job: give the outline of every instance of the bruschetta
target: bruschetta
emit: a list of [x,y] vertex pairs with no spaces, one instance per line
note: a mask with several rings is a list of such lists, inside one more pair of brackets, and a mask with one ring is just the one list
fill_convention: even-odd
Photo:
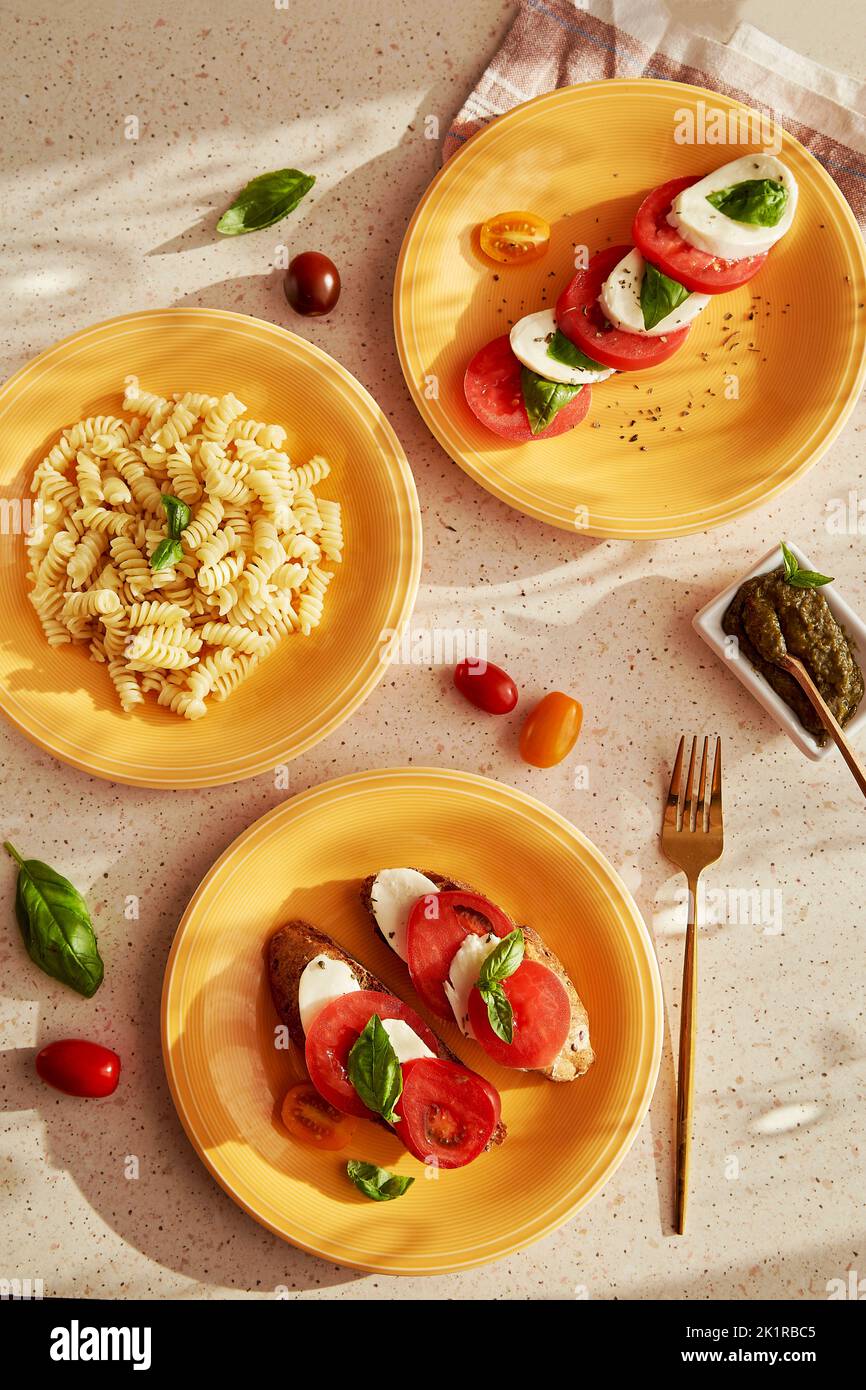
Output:
[[[475,1038],[500,1065],[536,1071],[555,1082],[572,1081],[586,1073],[594,1060],[587,1011],[563,965],[532,927],[516,925],[503,910],[469,886],[438,873],[410,868],[383,869],[362,881],[361,898],[376,931],[407,964],[415,990],[439,1017],[455,1021],[465,1036]],[[491,959],[498,968],[488,969]]]
[[270,939],[267,952],[268,975],[274,1005],[293,1042],[303,1050],[312,1083],[321,1096],[337,1110],[391,1125],[410,1152],[423,1162],[443,1168],[461,1167],[505,1139],[499,1094],[490,1083],[467,1068],[411,1007],[324,933],[305,921],[292,920],[279,927]]

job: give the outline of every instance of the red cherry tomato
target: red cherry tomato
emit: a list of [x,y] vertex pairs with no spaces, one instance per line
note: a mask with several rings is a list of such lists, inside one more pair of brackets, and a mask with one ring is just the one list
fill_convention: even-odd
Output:
[[296,313],[306,316],[321,316],[327,314],[336,306],[341,290],[341,282],[339,272],[330,258],[320,252],[304,252],[293,258],[286,273],[284,287],[287,300]]
[[487,1145],[499,1121],[501,1106],[498,1093],[492,1085],[468,1069],[449,1060],[424,1058],[403,1063],[403,1091],[394,1109],[400,1117],[395,1126],[396,1132],[409,1151],[422,1162],[434,1162],[438,1168],[451,1169],[463,1166],[478,1156]]
[[501,983],[513,1011],[513,1036],[510,1044],[499,1038],[490,1025],[486,1003],[477,989],[470,990],[469,1015],[475,1036],[488,1055],[503,1066],[532,1069],[547,1067],[560,1052],[569,1032],[571,1011],[568,995],[561,981],[546,966],[525,959],[513,975]]
[[558,412],[550,425],[540,433],[533,435],[524,402],[521,381],[521,364],[511,349],[509,335],[505,334],[484,346],[470,361],[464,377],[464,393],[470,409],[485,427],[510,442],[525,443],[553,438],[578,425],[586,415],[591,402],[591,386],[585,385],[570,402]]
[[644,256],[665,274],[681,283],[689,291],[710,294],[722,293],[748,282],[762,268],[769,252],[732,261],[716,257],[687,243],[667,220],[673,200],[686,188],[697,182],[697,176],[672,180],[652,190],[641,203],[634,220],[632,234],[635,244]]
[[407,959],[412,982],[419,995],[432,1011],[442,1018],[453,1019],[453,1011],[444,989],[454,955],[468,934],[506,936],[514,929],[514,925],[503,911],[490,901],[479,894],[460,890],[449,890],[421,896],[411,907],[407,927]]
[[689,333],[689,326],[658,337],[645,336],[619,330],[608,321],[598,301],[603,284],[616,266],[632,249],[628,246],[613,246],[594,255],[585,270],[578,270],[557,301],[555,315],[558,327],[579,349],[596,361],[619,370],[634,370],[655,366],[670,357],[681,347]]
[[492,714],[503,714],[512,711],[518,702],[518,691],[515,683],[507,673],[496,665],[475,659],[467,659],[457,664],[454,674],[454,682],[457,689],[476,707]]
[[349,1052],[374,1013],[382,1020],[396,1019],[405,1021],[433,1053],[439,1053],[442,1045],[423,1020],[409,1005],[389,994],[364,990],[343,995],[331,1001],[316,1018],[306,1038],[305,1055],[310,1078],[320,1095],[339,1112],[370,1118],[371,1112],[363,1103],[349,1080],[347,1067]]
[[526,762],[541,768],[551,767],[563,760],[573,748],[580,732],[583,712],[580,704],[566,694],[556,691],[545,696],[528,715],[521,730],[519,746],[521,755]]
[[81,1039],[66,1039],[50,1043],[36,1055],[36,1070],[41,1079],[53,1087],[69,1095],[84,1097],[106,1097],[117,1089],[121,1066],[120,1058],[115,1052],[101,1045]]
[[281,1108],[281,1118],[284,1126],[292,1137],[311,1147],[327,1150],[338,1151],[346,1147],[352,1138],[356,1125],[355,1117],[341,1112],[330,1105],[309,1082],[301,1082],[291,1088],[284,1099]]

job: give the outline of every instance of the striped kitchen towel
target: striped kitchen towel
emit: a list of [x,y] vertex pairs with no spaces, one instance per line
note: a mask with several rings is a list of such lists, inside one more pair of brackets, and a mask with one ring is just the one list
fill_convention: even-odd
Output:
[[827,69],[781,45],[752,26],[741,22],[727,43],[704,37],[675,21],[657,0],[520,0],[517,15],[503,43],[453,123],[444,143],[443,159],[454,153],[471,135],[514,106],[561,86],[616,77],[640,77],[680,81],[721,92],[759,111],[794,135],[825,167],[844,193],[862,228],[866,223],[866,85]]

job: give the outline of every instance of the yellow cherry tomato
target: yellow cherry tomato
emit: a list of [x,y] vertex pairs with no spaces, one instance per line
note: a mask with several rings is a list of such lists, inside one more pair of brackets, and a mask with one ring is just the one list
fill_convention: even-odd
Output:
[[550,226],[544,219],[529,211],[512,211],[499,214],[486,220],[480,227],[479,242],[482,252],[492,260],[506,265],[531,263],[546,255],[550,239]]
[[581,729],[583,710],[579,703],[562,692],[556,691],[548,694],[535,706],[526,719],[521,730],[519,746],[521,757],[531,765],[543,768],[554,766],[563,760],[573,749]]
[[281,1108],[281,1117],[284,1127],[294,1138],[311,1147],[329,1150],[339,1150],[345,1148],[351,1140],[356,1124],[354,1117],[339,1112],[327,1102],[309,1082],[302,1082],[293,1086],[286,1095]]

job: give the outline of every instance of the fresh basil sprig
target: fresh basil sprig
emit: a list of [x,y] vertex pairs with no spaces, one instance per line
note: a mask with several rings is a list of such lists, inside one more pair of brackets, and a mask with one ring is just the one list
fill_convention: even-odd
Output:
[[507,936],[503,938],[483,962],[476,985],[487,1008],[489,1022],[494,1033],[509,1045],[513,1039],[513,1010],[501,983],[516,972],[523,960],[525,947],[523,932],[518,928]]
[[780,544],[783,559],[786,582],[797,588],[815,588],[834,582],[832,578],[810,570],[802,569],[796,557],[783,540]]
[[8,841],[3,846],[19,866],[15,905],[16,915],[28,953],[35,964],[49,975],[89,998],[95,993],[103,979],[104,966],[99,954],[96,938],[85,900],[71,882],[40,861],[24,859]]
[[189,525],[191,514],[189,506],[181,499],[171,494],[162,494],[162,504],[168,520],[168,535],[157,547],[151,559],[151,570],[156,571],[179,563],[184,556],[180,538],[183,530]]
[[688,298],[690,293],[683,285],[662,273],[655,265],[647,260],[640,295],[640,301],[645,328],[650,329],[656,326]]
[[780,182],[770,179],[755,179],[740,182],[707,195],[707,201],[718,210],[731,219],[743,223],[771,227],[776,226],[784,215],[788,201],[788,191]]
[[347,1174],[352,1183],[365,1195],[375,1201],[390,1201],[402,1196],[415,1181],[414,1177],[405,1175],[393,1174],[371,1163],[351,1158],[347,1163]]
[[548,345],[546,355],[556,362],[574,369],[598,372],[606,370],[603,366],[586,355],[558,328]]
[[399,1118],[393,1110],[403,1090],[402,1071],[389,1037],[379,1016],[375,1012],[349,1052],[347,1066],[348,1074],[352,1085],[365,1106],[381,1116],[389,1123],[393,1123]]
[[582,389],[581,385],[572,386],[554,382],[542,377],[523,366],[521,372],[521,385],[524,402],[532,434],[539,434],[549,427],[561,409],[568,405]]
[[315,177],[291,168],[268,172],[251,180],[217,222],[217,231],[225,235],[238,235],[268,227],[279,221],[295,209],[303,198],[314,187]]

